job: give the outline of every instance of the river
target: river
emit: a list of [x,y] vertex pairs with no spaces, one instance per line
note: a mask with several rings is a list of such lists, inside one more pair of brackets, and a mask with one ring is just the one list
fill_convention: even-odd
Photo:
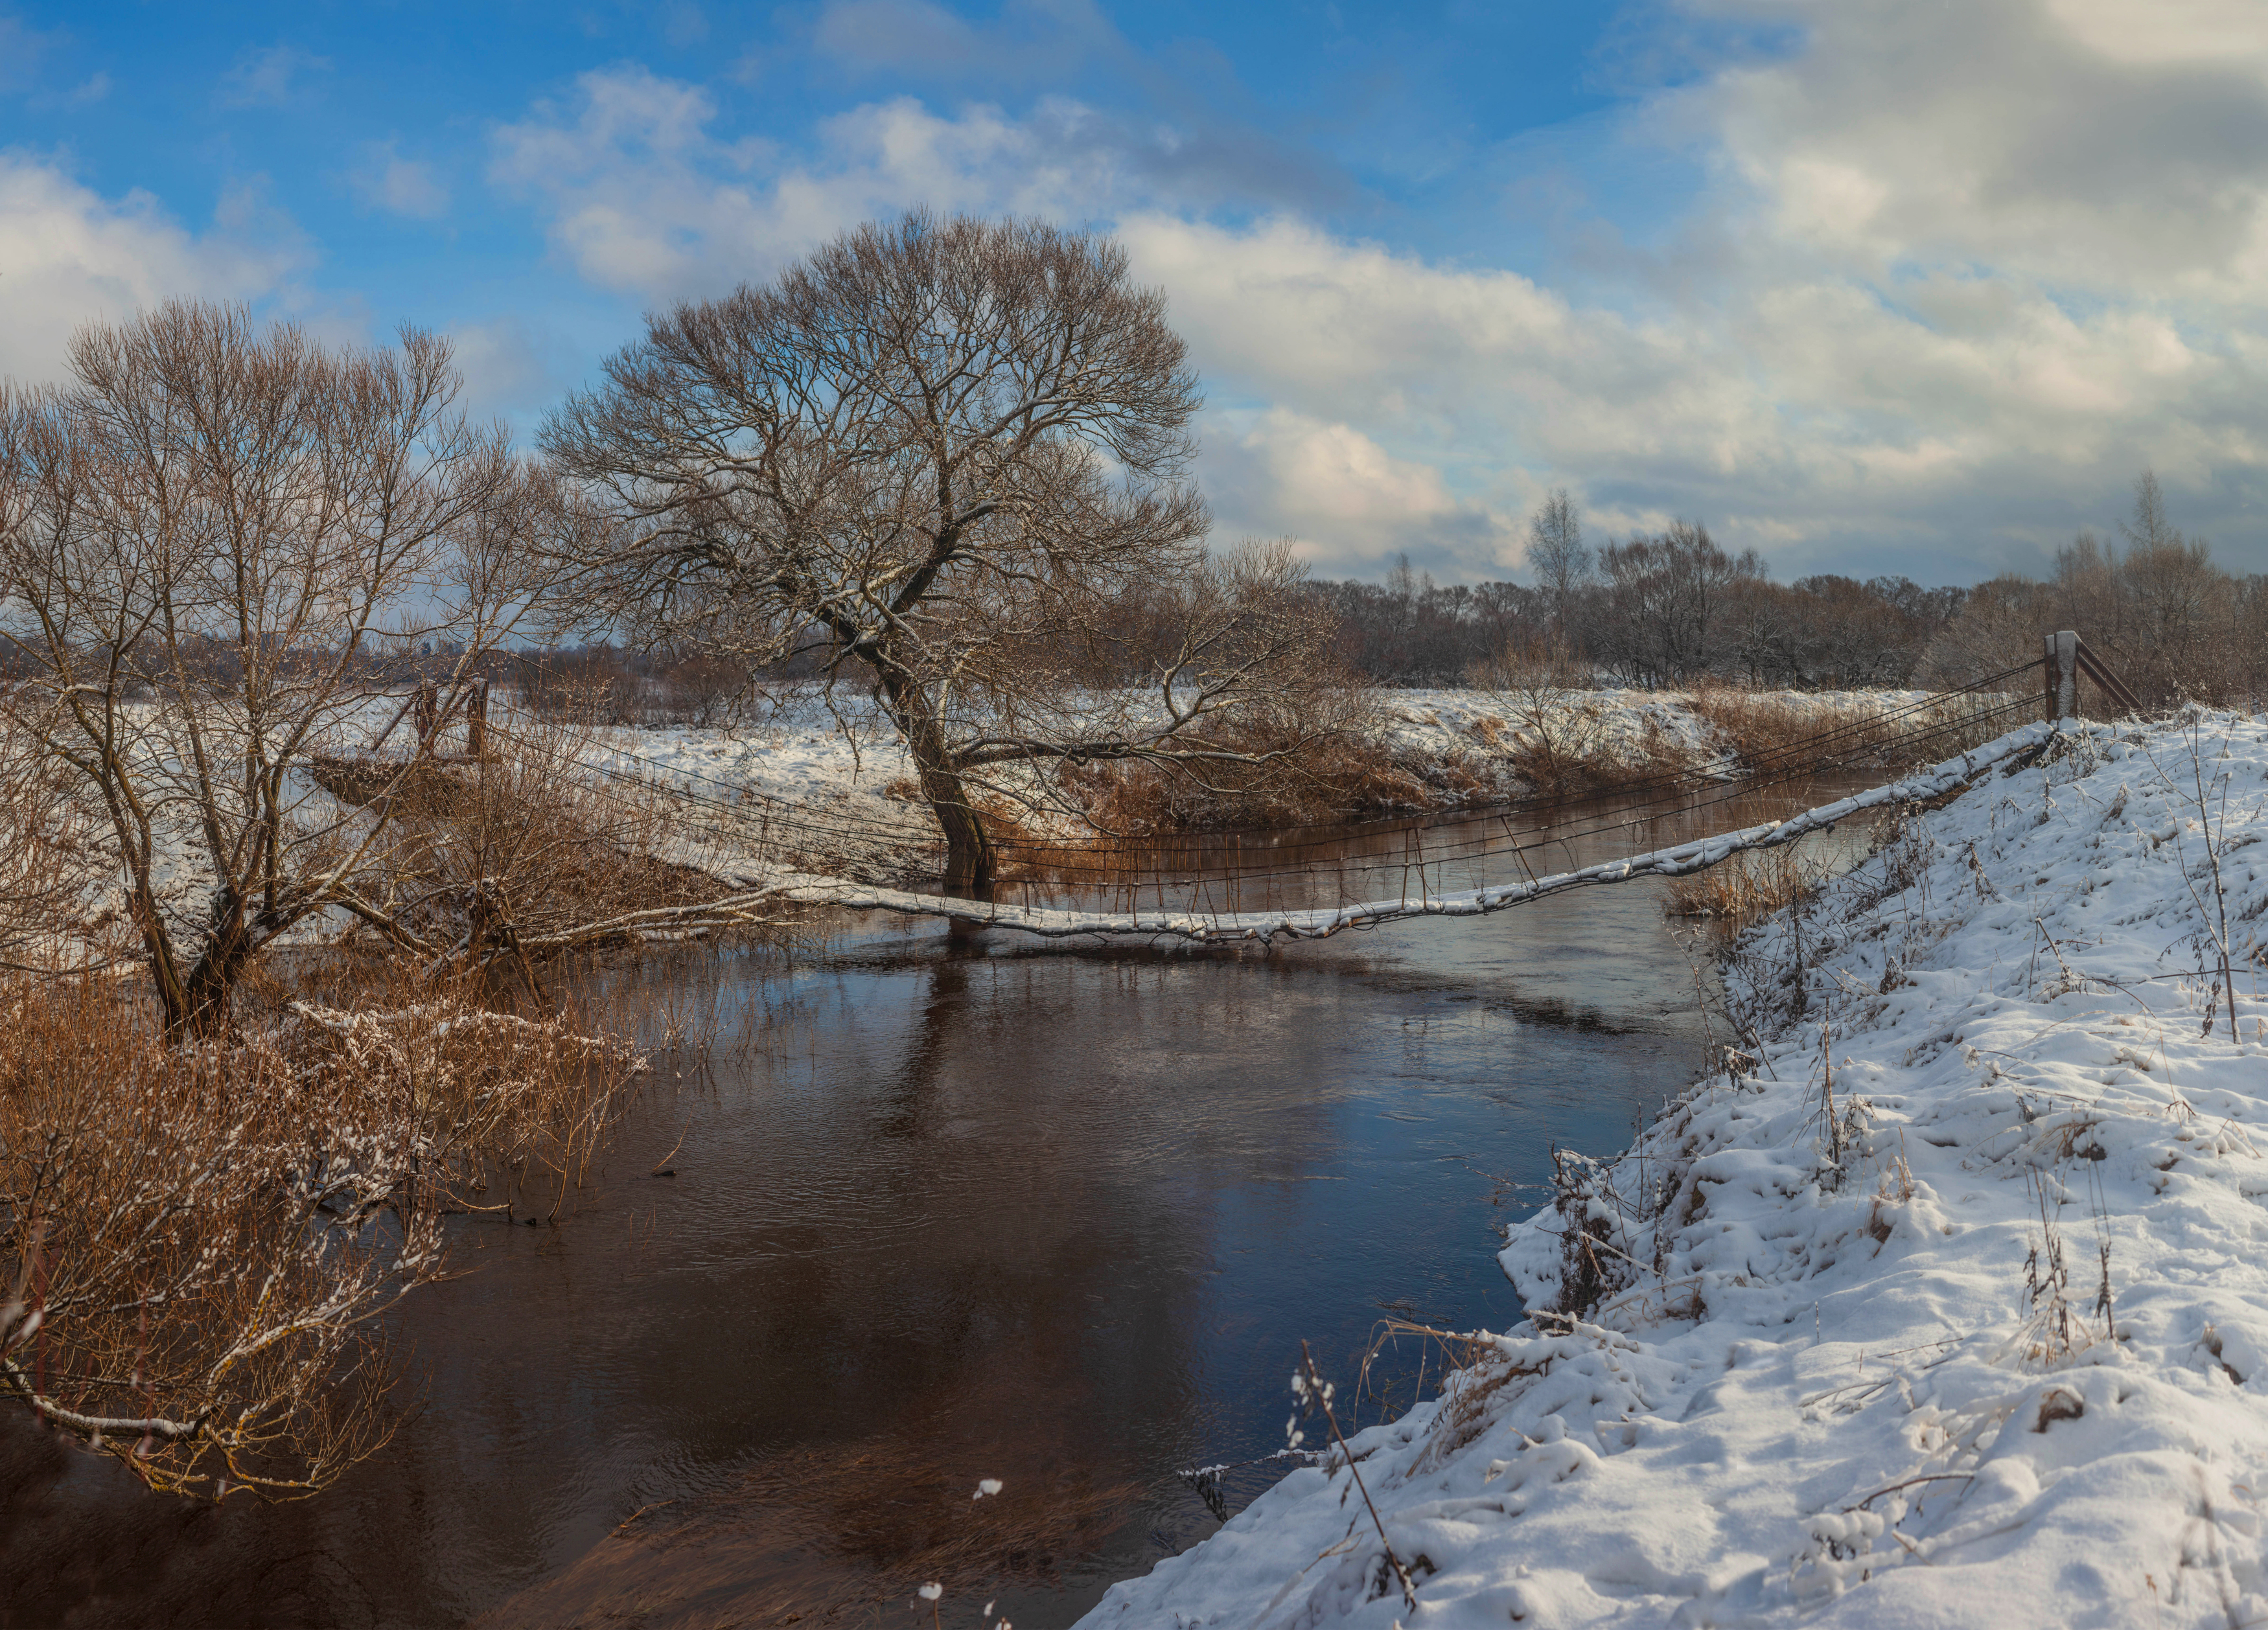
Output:
[[[1505,1328],[1521,1309],[1492,1260],[1500,1222],[1542,1194],[1552,1144],[1612,1153],[1706,1056],[1705,971],[1663,920],[1659,885],[1589,888],[1484,919],[1427,919],[1263,951],[1038,947],[1005,932],[955,945],[934,922],[844,919],[792,966],[768,953],[682,953],[604,976],[656,1026],[679,1017],[721,1032],[704,1064],[666,1067],[557,1227],[461,1224],[456,1280],[412,1297],[400,1321],[420,1394],[388,1447],[313,1502],[190,1508],[143,1494],[115,1467],[0,1417],[0,1626],[689,1626],[904,1623],[915,1584],[944,1582],[941,1622],[972,1626],[985,1600],[1024,1630],[1071,1624],[1109,1584],[1204,1538],[1215,1519],[1178,1471],[1280,1450],[1301,1340],[1364,1424],[1432,1391],[1440,1357],[1406,1336],[1357,1376],[1379,1319]],[[1718,809],[1565,845],[1575,864],[1673,841],[1724,823]],[[1241,1507],[1285,1468],[1276,1460],[1227,1473],[1223,1496]],[[1347,852],[1382,852],[1400,839],[1392,826],[1350,832]],[[1848,789],[1805,786],[1770,806],[1779,814]]]

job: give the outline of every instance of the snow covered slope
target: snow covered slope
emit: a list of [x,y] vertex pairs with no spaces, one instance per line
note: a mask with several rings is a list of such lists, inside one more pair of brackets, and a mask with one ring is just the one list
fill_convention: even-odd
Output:
[[1617,1160],[1568,1164],[1557,1203],[1511,1231],[1502,1260],[1535,1315],[1455,1377],[1445,1396],[1352,1440],[1357,1471],[1418,1593],[1408,1605],[1347,1466],[1298,1470],[1203,1545],[1112,1590],[1087,1626],[2225,1626],[2268,1624],[2268,1007],[2258,988],[2268,946],[2268,724],[2204,716],[2124,737],[2102,729],[1922,817],[1796,921],[1784,916],[1741,944],[1727,968],[1732,1010],[1749,1050],[1690,1092]]

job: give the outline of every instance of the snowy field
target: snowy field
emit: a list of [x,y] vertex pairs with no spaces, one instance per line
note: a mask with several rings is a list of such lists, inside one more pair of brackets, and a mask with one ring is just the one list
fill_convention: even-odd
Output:
[[[1745,1046],[1615,1160],[1570,1164],[1558,1202],[1509,1231],[1501,1263],[1535,1312],[1430,1401],[1351,1438],[1352,1457],[1295,1471],[1204,1544],[1111,1590],[1086,1626],[2242,1626],[2268,1623],[2268,1007],[2259,994],[2268,906],[2268,724],[2212,716],[2123,735],[2098,726],[2060,757],[1986,780],[1839,881],[1797,923],[1783,916],[1735,948],[1727,981]],[[1386,1544],[1416,1584],[1405,1602]]]

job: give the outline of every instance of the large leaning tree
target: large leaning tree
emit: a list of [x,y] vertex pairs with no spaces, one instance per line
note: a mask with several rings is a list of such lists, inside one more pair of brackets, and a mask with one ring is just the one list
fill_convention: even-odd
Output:
[[575,568],[591,625],[654,642],[718,649],[759,665],[815,650],[828,682],[865,685],[901,735],[947,841],[947,886],[981,894],[998,864],[986,803],[1031,796],[1052,768],[1136,760],[1203,778],[1297,752],[1311,716],[1296,701],[1329,637],[1287,548],[1209,555],[1206,511],[1188,476],[1199,387],[1158,291],[1130,281],[1126,253],[1115,240],[1024,220],[944,219],[919,211],[843,234],[770,283],[650,316],[646,334],[608,362],[603,385],[571,398],[546,422],[541,444],[585,507]]
[[114,850],[129,917],[173,1037],[211,1034],[227,1023],[232,990],[263,951],[314,914],[335,907],[383,920],[356,890],[385,834],[387,799],[356,807],[325,795],[306,774],[312,753],[354,746],[401,678],[401,653],[446,649],[459,679],[534,606],[521,540],[545,482],[511,454],[503,430],[471,423],[454,404],[460,384],[446,341],[407,329],[395,348],[327,349],[290,325],[262,327],[240,308],[172,302],[126,323],[94,322],[71,338],[69,381],[53,387],[0,386],[0,652],[13,677],[4,698],[11,730],[58,770]]

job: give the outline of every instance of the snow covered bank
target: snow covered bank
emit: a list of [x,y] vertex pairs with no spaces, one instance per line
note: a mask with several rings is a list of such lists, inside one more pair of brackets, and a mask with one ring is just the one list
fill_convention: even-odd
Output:
[[1352,1440],[1357,1471],[1418,1597],[1408,1606],[1348,1467],[1298,1470],[1203,1545],[1112,1590],[1085,1623],[1094,1626],[1527,1625],[2220,1626],[2268,1623],[2268,1541],[2260,1524],[2268,1443],[2268,1012],[2259,991],[2268,921],[2268,723],[2211,716],[2124,735],[2098,728],[2050,760],[1985,782],[1904,833],[1793,918],[1771,922],[1736,948],[1727,981],[1745,1046],[1611,1164],[1570,1163],[1557,1204],[1512,1230],[1501,1259],[1535,1315],[1454,1377],[1445,1396]]

